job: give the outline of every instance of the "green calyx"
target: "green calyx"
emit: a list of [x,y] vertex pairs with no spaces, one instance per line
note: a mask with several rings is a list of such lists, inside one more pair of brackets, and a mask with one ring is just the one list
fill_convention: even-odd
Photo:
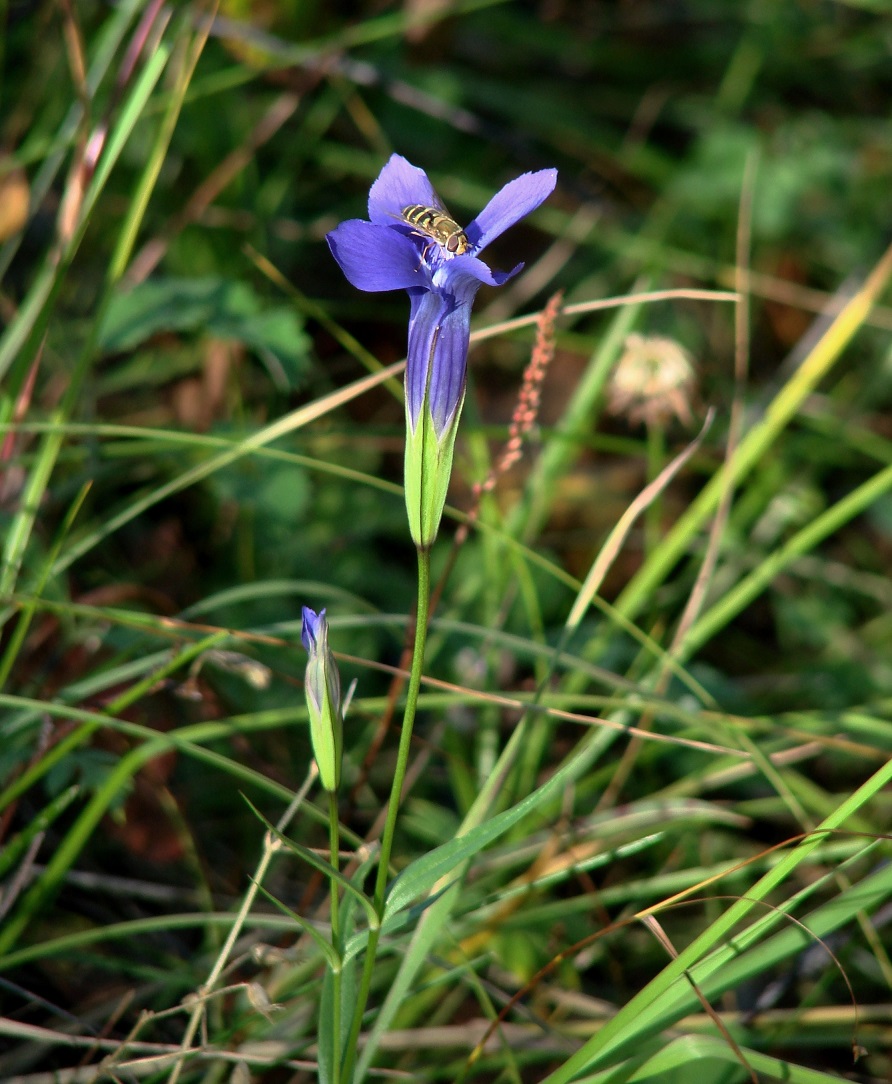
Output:
[[335,662],[328,648],[326,636],[320,650],[311,657],[307,665],[305,679],[306,698],[309,716],[311,743],[319,771],[320,782],[327,791],[334,792],[338,790],[340,779],[343,743],[343,724],[340,701],[340,681]]
[[438,439],[426,398],[414,432],[407,412],[407,433],[405,459],[405,494],[410,532],[418,549],[427,550],[432,546],[437,536],[450,480],[456,434],[464,399],[463,395],[448,426]]

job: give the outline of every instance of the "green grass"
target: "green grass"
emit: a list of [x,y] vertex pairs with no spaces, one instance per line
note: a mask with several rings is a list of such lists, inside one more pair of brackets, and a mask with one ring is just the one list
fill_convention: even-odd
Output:
[[[360,294],[343,280],[323,238],[342,219],[364,215],[367,189],[393,150],[426,169],[461,224],[505,182],[525,170],[558,167],[556,195],[492,248],[494,266],[528,265],[522,276],[477,298],[469,386],[444,526],[432,553],[434,607],[381,928],[352,1079],[537,1083],[888,1080],[892,786],[890,328],[888,12],[883,4],[535,4],[490,0],[428,6],[224,2],[212,33],[198,4],[127,3],[0,5],[0,619],[0,1078],[12,1081],[335,1081],[330,1043],[346,1043],[375,916],[376,845],[396,764],[415,597],[415,560],[402,501],[404,296]],[[300,606],[326,607],[344,686],[357,681],[346,719],[337,877],[329,879],[329,806],[314,777],[303,689]],[[632,334],[673,339],[688,353],[694,379],[646,421],[615,404]],[[564,291],[540,412],[517,463],[497,469],[543,306]],[[338,952],[330,945],[330,883],[339,885]]]

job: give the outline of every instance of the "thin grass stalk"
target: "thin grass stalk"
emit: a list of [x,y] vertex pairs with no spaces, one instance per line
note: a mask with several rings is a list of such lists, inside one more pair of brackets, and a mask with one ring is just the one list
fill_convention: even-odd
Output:
[[147,61],[122,109],[120,118],[110,133],[80,206],[78,220],[59,254],[51,253],[32,286],[24,303],[0,339],[0,377],[4,377],[17,358],[29,359],[43,334],[51,304],[88,228],[92,212],[112,171],[168,62],[172,48],[162,42]]
[[875,773],[787,854],[718,919],[705,930],[649,983],[623,1006],[600,1030],[560,1067],[545,1078],[541,1084],[567,1084],[581,1073],[615,1063],[631,1043],[640,1039],[660,1010],[661,1003],[675,984],[683,979],[686,971],[700,962],[729,936],[734,928],[775,889],[788,880],[792,874],[821,844],[827,834],[841,827],[847,819],[892,782],[892,760]]
[[812,551],[842,527],[864,512],[892,488],[892,467],[888,467],[873,476],[797,532],[775,551],[764,558],[757,567],[728,591],[694,623],[678,647],[677,658],[682,662],[693,657],[699,649],[725,627],[765,590],[783,570],[798,558]]
[[653,554],[620,595],[616,604],[617,611],[627,618],[634,618],[690,546],[695,535],[717,507],[728,487],[738,484],[767,452],[795,415],[802,403],[842,355],[846,347],[863,324],[892,275],[892,244],[876,265],[862,287],[845,306],[794,375],[780,390],[768,407],[764,418],[743,437],[733,457],[710,480],[665,538],[659,550]]
[[[230,957],[235,944],[243,929],[274,857],[281,847],[276,835],[269,831],[265,834],[263,850],[250,884],[209,975],[199,992],[199,996],[190,1016],[187,1027],[180,1045],[180,1055],[170,1074],[169,1084],[176,1084],[181,1073],[204,1013],[206,998],[213,992]],[[276,824],[276,832],[284,833],[306,797],[317,775],[316,765],[312,763],[306,779]]]

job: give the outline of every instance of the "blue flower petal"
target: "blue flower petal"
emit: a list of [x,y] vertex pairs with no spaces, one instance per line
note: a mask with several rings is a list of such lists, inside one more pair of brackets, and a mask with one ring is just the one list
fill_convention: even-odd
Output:
[[476,252],[480,251],[506,230],[535,209],[550,195],[556,185],[557,169],[546,169],[524,174],[505,185],[490,201],[477,217],[465,229],[469,242]]
[[361,291],[376,292],[419,287],[430,288],[430,271],[419,257],[417,246],[407,237],[395,230],[360,220],[347,220],[327,235],[327,241],[334,256],[348,280]]
[[480,285],[500,286],[521,271],[525,265],[521,262],[508,272],[493,270],[481,260],[469,254],[443,262],[434,272],[432,278],[434,288],[441,288],[446,292],[453,292],[463,297],[470,292],[472,298]]
[[465,385],[473,293],[467,301],[459,303],[453,298],[434,291],[412,296],[406,376],[406,387],[409,417],[414,432],[420,416],[426,389],[429,393],[428,406],[438,438],[445,432],[461,400]]
[[302,611],[302,626],[301,637],[303,645],[306,651],[311,654],[317,650],[322,627],[325,620],[326,610],[322,609],[318,614],[309,607],[303,606]]
[[401,156],[394,153],[385,165],[370,189],[368,207],[370,220],[379,225],[393,225],[395,220],[400,218],[403,208],[415,204],[438,207],[442,204],[424,170],[414,166]]

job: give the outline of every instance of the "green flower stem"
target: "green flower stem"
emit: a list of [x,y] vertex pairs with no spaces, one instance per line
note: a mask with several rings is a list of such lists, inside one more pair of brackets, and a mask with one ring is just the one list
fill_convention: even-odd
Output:
[[[381,839],[381,847],[373,902],[379,919],[383,918],[389,866],[402,789],[408,765],[413,727],[420,690],[430,605],[430,557],[428,548],[418,547],[418,594],[414,645],[411,669],[396,765],[386,819]],[[360,989],[353,1018],[342,1079],[347,1084],[352,1081],[356,1058],[359,1035],[371,986],[381,926],[370,931]]]
[[[340,968],[332,974],[333,1007],[331,1075],[332,1084],[341,1084],[341,1018],[342,972]],[[329,790],[329,821],[330,861],[334,870],[339,870],[339,827],[337,794]],[[342,951],[339,914],[339,888],[336,878],[331,877],[330,915],[332,944],[340,958]]]

